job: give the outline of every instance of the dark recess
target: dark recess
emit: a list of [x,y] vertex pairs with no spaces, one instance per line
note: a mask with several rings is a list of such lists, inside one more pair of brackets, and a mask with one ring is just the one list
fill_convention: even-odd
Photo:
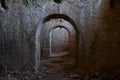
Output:
[[5,0],[1,0],[1,5],[6,11],[8,8],[5,3]]
[[59,3],[63,2],[61,1],[63,0],[54,0],[54,2]]
[[110,0],[110,6],[112,9],[115,5],[115,0]]

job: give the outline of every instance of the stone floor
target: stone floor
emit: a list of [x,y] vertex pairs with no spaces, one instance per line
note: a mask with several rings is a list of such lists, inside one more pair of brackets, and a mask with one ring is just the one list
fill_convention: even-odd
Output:
[[80,71],[73,65],[73,61],[68,60],[70,59],[63,60],[65,59],[56,58],[52,58],[50,59],[46,59],[41,61],[41,66],[39,71],[37,72],[39,73],[34,73],[29,71],[27,72],[12,71],[6,74],[2,74],[0,78],[0,80],[120,80],[120,75],[116,74],[116,75],[106,73],[94,72],[93,72],[89,74],[84,75],[80,73]]

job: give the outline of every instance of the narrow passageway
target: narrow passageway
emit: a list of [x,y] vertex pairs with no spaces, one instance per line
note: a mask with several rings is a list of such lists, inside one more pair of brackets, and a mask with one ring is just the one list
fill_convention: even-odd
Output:
[[[45,23],[42,27],[42,33],[40,34],[43,34],[41,44],[42,44],[41,47],[42,51],[40,57],[41,57],[40,60],[40,65],[38,70],[39,70],[41,78],[41,80],[72,80],[72,78],[74,78],[79,79],[79,75],[75,72],[74,73],[75,68],[76,52],[77,43],[76,42],[76,32],[72,24],[69,22],[61,18],[56,19],[56,18],[54,19],[50,19],[49,21],[45,22]],[[60,16],[59,14],[58,16]],[[53,18],[53,15],[52,16]]]
[[120,80],[120,0],[0,0],[0,80]]
[[70,41],[70,37],[69,32],[63,27],[58,27],[60,26],[57,27],[53,30],[50,32],[50,56],[54,56],[52,57],[57,56],[62,56],[68,54],[69,54],[69,49]]

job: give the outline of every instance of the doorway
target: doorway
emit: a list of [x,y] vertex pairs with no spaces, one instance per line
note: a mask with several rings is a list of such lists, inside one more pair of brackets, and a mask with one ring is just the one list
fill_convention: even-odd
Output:
[[[79,53],[79,33],[78,29],[76,25],[72,19],[65,15],[59,14],[53,14],[48,16],[40,23],[40,24],[37,30],[36,35],[36,44],[35,59],[35,69],[36,71],[39,67],[41,63],[42,66],[42,62],[47,60],[48,63],[51,59],[52,59],[54,58],[50,58],[52,54],[53,55],[54,53],[52,52],[55,52],[54,47],[57,45],[51,45],[53,44],[57,44],[54,41],[54,39],[56,39],[54,35],[58,29],[61,31],[61,30],[65,32],[67,36],[67,39],[65,41],[69,42],[65,44],[67,45],[66,46],[68,46],[69,43],[69,47],[70,48],[66,47],[65,51],[70,53],[66,53],[71,55],[67,55],[66,57],[61,57],[62,60],[65,60],[64,63],[66,62],[68,65],[70,61],[70,65],[72,61],[72,64],[76,63],[79,57],[75,55],[78,55]],[[45,56],[49,57],[47,58],[41,60],[42,53],[43,52],[43,56],[47,57]],[[55,49],[57,50],[60,51],[58,50],[64,51],[64,50],[57,48]],[[65,26],[63,27],[60,29],[61,28],[57,26]],[[57,33],[61,34],[61,32],[59,32]],[[43,51],[41,53],[41,49]],[[64,39],[63,40],[64,42]],[[47,66],[47,63],[46,64]]]
[[68,54],[69,54],[69,50],[70,40],[70,33],[69,32],[65,27],[61,26],[59,26],[55,27],[52,31],[51,29],[50,36],[50,57],[57,57],[64,56]]

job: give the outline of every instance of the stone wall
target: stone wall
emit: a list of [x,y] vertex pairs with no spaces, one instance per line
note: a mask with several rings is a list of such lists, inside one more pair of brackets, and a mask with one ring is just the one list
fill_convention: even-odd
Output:
[[[120,65],[120,53],[119,55],[120,49],[120,38],[119,40],[120,33],[119,29],[120,23],[120,10],[119,1],[115,3],[114,7],[110,8],[110,1],[108,0],[63,0],[61,4],[56,3],[51,0],[8,0],[10,1],[5,0],[7,8],[9,9],[5,9],[5,11],[1,10],[0,11],[0,66],[5,67],[3,68],[12,70],[16,69],[20,70],[19,69],[23,70],[30,69],[35,67],[35,56],[36,42],[35,44],[37,32],[36,34],[37,29],[44,23],[40,22],[48,16],[54,14],[62,14],[67,16],[73,20],[76,25],[76,27],[75,27],[79,32],[79,54],[80,62],[79,60],[80,67],[84,67],[86,69],[114,69],[118,69]],[[1,5],[0,9],[2,9]],[[38,37],[41,38],[42,36]]]
[[6,0],[6,4],[8,8],[9,9],[5,11],[7,12],[1,12],[0,15],[0,29],[1,33],[0,40],[0,66],[2,66],[6,69],[13,70],[15,69],[20,70],[18,69],[23,70],[30,69],[34,67],[34,62],[35,44],[35,33],[37,25],[41,18],[41,7],[37,6],[39,7],[35,8],[34,2],[29,3],[28,5],[24,4],[24,2],[17,0],[12,0],[8,1]]

